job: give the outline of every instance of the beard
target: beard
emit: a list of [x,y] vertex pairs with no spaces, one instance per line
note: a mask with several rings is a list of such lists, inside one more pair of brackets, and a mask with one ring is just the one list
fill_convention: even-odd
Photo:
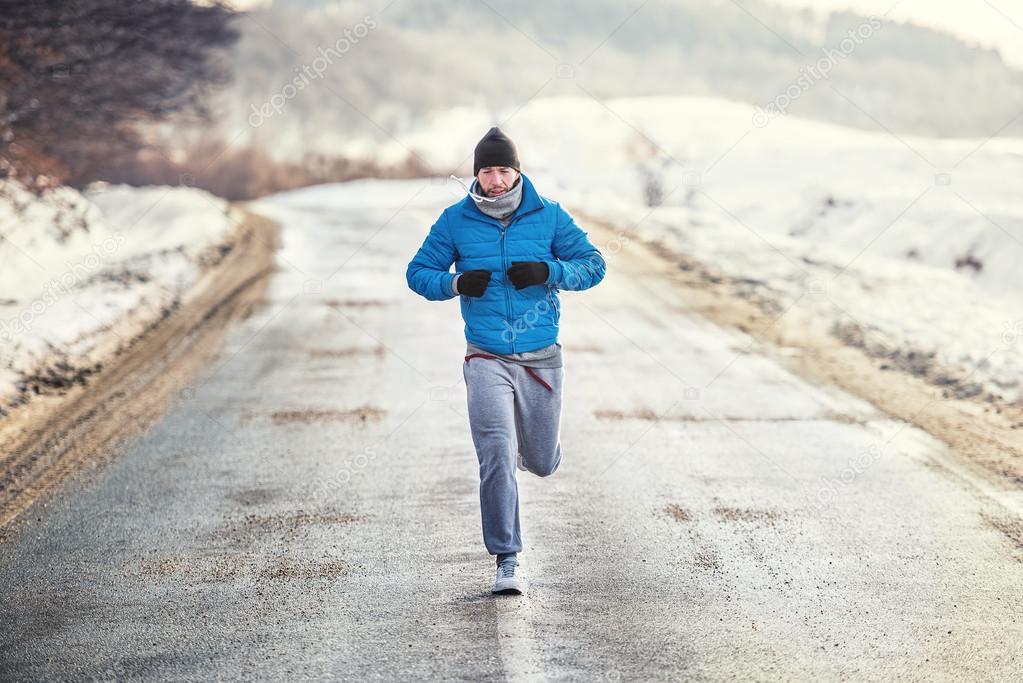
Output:
[[503,184],[494,185],[489,188],[483,188],[485,197],[496,197],[505,194],[519,182],[519,178],[518,176],[510,186]]

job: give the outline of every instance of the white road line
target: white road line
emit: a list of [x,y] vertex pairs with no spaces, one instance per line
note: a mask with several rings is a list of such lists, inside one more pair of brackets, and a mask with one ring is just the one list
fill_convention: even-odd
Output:
[[509,681],[539,681],[546,680],[539,658],[534,648],[534,638],[531,619],[532,604],[528,596],[494,596],[499,649],[503,669]]

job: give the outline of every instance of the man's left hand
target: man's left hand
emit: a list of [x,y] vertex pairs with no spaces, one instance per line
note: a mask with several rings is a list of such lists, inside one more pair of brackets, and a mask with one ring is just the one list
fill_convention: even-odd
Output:
[[530,262],[514,261],[511,268],[508,269],[507,273],[517,291],[529,286],[545,283],[549,275],[549,269],[547,264],[543,262]]

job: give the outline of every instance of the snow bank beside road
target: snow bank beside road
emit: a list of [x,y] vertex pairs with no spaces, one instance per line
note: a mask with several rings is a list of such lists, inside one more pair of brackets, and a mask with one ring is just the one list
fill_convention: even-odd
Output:
[[60,389],[86,377],[111,356],[127,346],[144,330],[176,308],[184,294],[208,264],[219,261],[234,225],[229,204],[211,194],[191,188],[161,187],[95,186],[83,194],[64,186],[37,197],[13,181],[0,182],[0,350],[0,412],[28,401],[32,394]]
[[1013,316],[1018,314],[975,282],[967,281],[951,271],[865,254],[848,267],[850,253],[841,246],[796,238],[775,238],[767,249],[759,238],[735,223],[718,223],[693,210],[672,208],[648,217],[645,210],[622,210],[601,214],[601,219],[617,226],[637,226],[630,236],[657,243],[668,257],[684,265],[689,259],[707,265],[722,276],[731,293],[755,303],[770,317],[807,330],[807,336],[829,335],[884,361],[882,367],[906,372],[942,387],[950,397],[1023,401],[1023,334]]

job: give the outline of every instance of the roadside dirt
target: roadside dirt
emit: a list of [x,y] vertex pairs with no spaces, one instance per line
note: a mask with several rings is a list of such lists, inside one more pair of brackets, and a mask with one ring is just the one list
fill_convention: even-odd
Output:
[[178,308],[143,332],[91,374],[60,392],[44,393],[0,421],[0,543],[5,539],[5,530],[38,499],[57,487],[69,474],[116,450],[117,444],[141,433],[161,415],[169,402],[216,352],[230,322],[248,315],[262,298],[278,242],[278,226],[269,220],[247,212],[216,263],[212,263]]
[[972,392],[956,390],[970,385],[968,376],[960,377],[952,369],[936,368],[922,374],[910,363],[900,363],[873,353],[852,334],[816,334],[778,314],[782,308],[775,303],[743,297],[751,291],[742,282],[659,242],[645,240],[633,232],[620,230],[599,219],[579,213],[597,244],[607,244],[627,238],[630,254],[671,281],[686,309],[721,325],[737,328],[764,345],[755,349],[814,383],[830,383],[866,400],[885,413],[923,429],[963,456],[976,472],[997,486],[1012,490],[1023,488],[1023,408]]

